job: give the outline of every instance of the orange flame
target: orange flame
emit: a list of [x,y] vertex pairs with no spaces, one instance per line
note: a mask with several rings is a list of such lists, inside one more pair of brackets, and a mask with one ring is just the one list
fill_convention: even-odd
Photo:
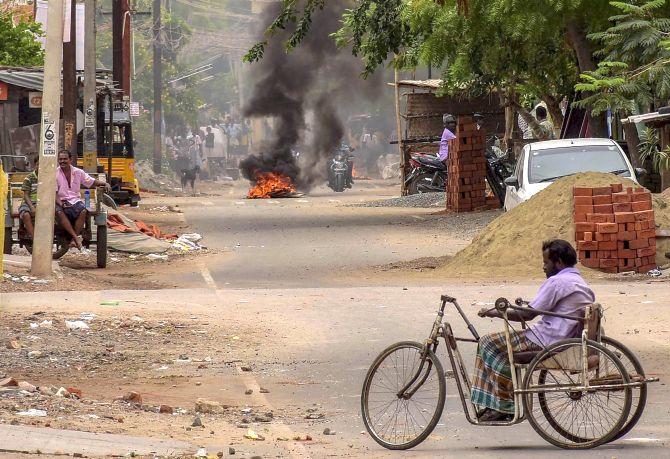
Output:
[[357,171],[355,166],[354,165],[352,172],[352,178],[355,180],[371,180],[370,177],[365,176],[363,175],[359,175]]
[[248,199],[267,199],[281,195],[295,192],[296,189],[290,177],[277,173],[270,172],[266,173],[259,173],[256,177],[256,185],[249,190]]

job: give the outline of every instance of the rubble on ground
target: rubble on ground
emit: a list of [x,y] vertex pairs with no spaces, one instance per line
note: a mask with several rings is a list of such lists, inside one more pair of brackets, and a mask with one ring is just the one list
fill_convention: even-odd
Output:
[[155,174],[153,171],[153,167],[149,161],[140,160],[135,163],[135,175],[142,188],[152,192],[169,195],[181,195],[182,191],[181,184],[172,173],[166,174]]
[[370,201],[354,205],[357,207],[403,207],[426,208],[444,208],[446,205],[446,193],[423,193],[387,199]]

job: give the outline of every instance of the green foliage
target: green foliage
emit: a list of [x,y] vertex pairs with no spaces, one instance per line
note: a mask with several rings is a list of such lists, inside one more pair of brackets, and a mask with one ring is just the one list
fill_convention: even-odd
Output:
[[582,83],[577,86],[577,90],[587,93],[582,105],[590,107],[595,114],[608,109],[616,111],[630,112],[637,106],[650,104],[659,99],[670,98],[670,43],[667,38],[670,33],[670,12],[665,0],[630,0],[611,2],[612,6],[620,12],[610,18],[612,25],[603,32],[593,33],[588,37],[601,47],[595,55],[603,59],[599,67],[595,72],[588,72],[581,76]]
[[364,63],[364,69],[363,76],[366,77],[373,73],[388,58],[389,54],[400,54],[403,47],[410,47],[418,37],[409,26],[401,17],[404,6],[403,0],[387,0],[383,1],[361,0],[354,9],[347,10],[343,16],[343,27],[333,35],[339,47],[351,46],[352,53],[356,56],[361,56]]
[[659,150],[660,139],[657,130],[652,128],[647,128],[641,133],[640,138],[641,142],[638,146],[639,156],[641,161],[651,160],[653,171],[657,173],[670,169],[670,149]]
[[44,64],[44,53],[35,37],[43,35],[40,25],[33,22],[26,22],[22,21],[15,25],[10,14],[0,13],[0,65],[7,66],[25,67],[40,66]]
[[[287,51],[294,49],[304,38],[310,29],[312,21],[312,16],[315,11],[323,9],[326,0],[307,0],[302,6],[298,0],[283,0],[283,6],[275,20],[270,25],[266,31],[266,36],[272,37],[285,30],[290,27],[292,28],[285,43],[285,47]],[[243,58],[244,61],[250,63],[258,61],[263,58],[268,41],[264,40],[254,45]]]

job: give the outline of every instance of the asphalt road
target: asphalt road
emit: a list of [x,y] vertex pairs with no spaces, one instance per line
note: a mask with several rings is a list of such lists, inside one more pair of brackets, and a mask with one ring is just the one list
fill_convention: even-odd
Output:
[[[478,307],[469,307],[478,302],[491,302],[499,296],[532,297],[538,284],[534,282],[504,284],[474,283],[463,285],[454,282],[435,288],[411,283],[362,288],[344,287],[333,279],[344,272],[366,266],[455,252],[469,241],[441,241],[432,233],[429,211],[413,209],[368,209],[341,205],[395,194],[397,189],[375,183],[369,183],[339,196],[323,188],[296,200],[248,201],[240,198],[245,190],[237,186],[229,196],[207,199],[198,204],[182,203],[187,221],[206,236],[209,246],[233,252],[233,256],[205,267],[223,297],[242,306],[240,312],[260,321],[259,326],[275,330],[283,339],[283,347],[262,349],[258,357],[259,383],[272,388],[270,399],[276,407],[314,402],[328,414],[324,425],[341,434],[300,450],[314,457],[336,456],[409,457],[563,457],[567,454],[544,442],[527,423],[511,428],[474,427],[466,423],[453,381],[448,381],[447,402],[442,420],[429,440],[409,453],[385,452],[368,437],[360,419],[360,391],[365,372],[376,355],[390,343],[405,339],[421,341],[429,331],[441,292],[456,295],[473,315]],[[663,384],[652,387],[647,414],[629,438],[593,451],[574,453],[580,457],[597,458],[628,457],[669,457],[670,413],[666,403],[670,393]],[[623,341],[635,349],[650,370],[667,377],[668,336],[623,336]],[[640,299],[634,299],[638,285],[613,285],[597,285],[598,299],[624,317],[634,313],[626,307],[631,301],[639,307]],[[646,291],[664,304],[670,296],[666,287],[657,286]],[[632,333],[622,316],[608,325],[614,333]],[[479,320],[483,332],[499,331],[501,324]],[[465,362],[472,364],[475,348],[464,348]],[[464,326],[457,320],[454,328],[465,334]],[[288,379],[292,384],[277,384]]]
[[[343,193],[336,193],[325,187],[319,187],[303,197],[290,199],[250,200],[244,198],[247,188],[246,183],[240,182],[224,196],[179,199],[178,204],[183,211],[187,222],[205,237],[204,242],[208,247],[226,252],[227,256],[207,261],[208,272],[218,288],[254,288],[319,287],[343,285],[342,278],[360,285],[378,285],[377,279],[350,279],[361,268],[426,257],[452,254],[467,244],[468,240],[436,229],[431,223],[445,218],[431,214],[442,209],[390,208],[376,208],[354,207],[361,202],[398,196],[398,185],[381,181],[358,181],[354,188]],[[197,270],[192,274],[196,280],[201,275]]]

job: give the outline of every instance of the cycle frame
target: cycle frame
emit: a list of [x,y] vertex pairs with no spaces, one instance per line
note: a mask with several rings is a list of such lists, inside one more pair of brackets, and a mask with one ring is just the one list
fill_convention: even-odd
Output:
[[[534,387],[527,389],[520,389],[522,377],[522,366],[515,364],[511,341],[511,330],[506,309],[523,310],[528,308],[516,307],[508,303],[501,307],[496,306],[504,321],[504,332],[507,345],[508,360],[510,364],[515,406],[513,420],[504,422],[483,422],[478,420],[476,414],[477,407],[470,399],[472,384],[463,358],[458,348],[458,342],[479,343],[480,336],[459,305],[456,299],[444,294],[441,298],[441,305],[429,337],[424,344],[424,352],[422,356],[422,362],[414,377],[398,393],[398,397],[409,398],[418,390],[428,377],[431,369],[430,365],[422,378],[427,350],[436,352],[440,338],[444,340],[449,358],[452,373],[454,377],[465,416],[470,424],[486,426],[513,426],[526,420],[526,415],[524,411],[524,394],[539,392],[605,390],[631,388],[658,381],[658,378],[647,378],[642,381],[626,383],[590,385],[588,374],[588,347],[587,330],[583,330],[581,338],[582,344],[581,367],[579,371],[581,378],[581,384],[576,386],[567,386],[551,385]],[[456,337],[453,332],[450,323],[444,320],[444,313],[447,303],[453,304],[465,323],[473,338]],[[573,320],[585,321],[585,318],[548,312],[542,312],[542,314],[553,315]]]

